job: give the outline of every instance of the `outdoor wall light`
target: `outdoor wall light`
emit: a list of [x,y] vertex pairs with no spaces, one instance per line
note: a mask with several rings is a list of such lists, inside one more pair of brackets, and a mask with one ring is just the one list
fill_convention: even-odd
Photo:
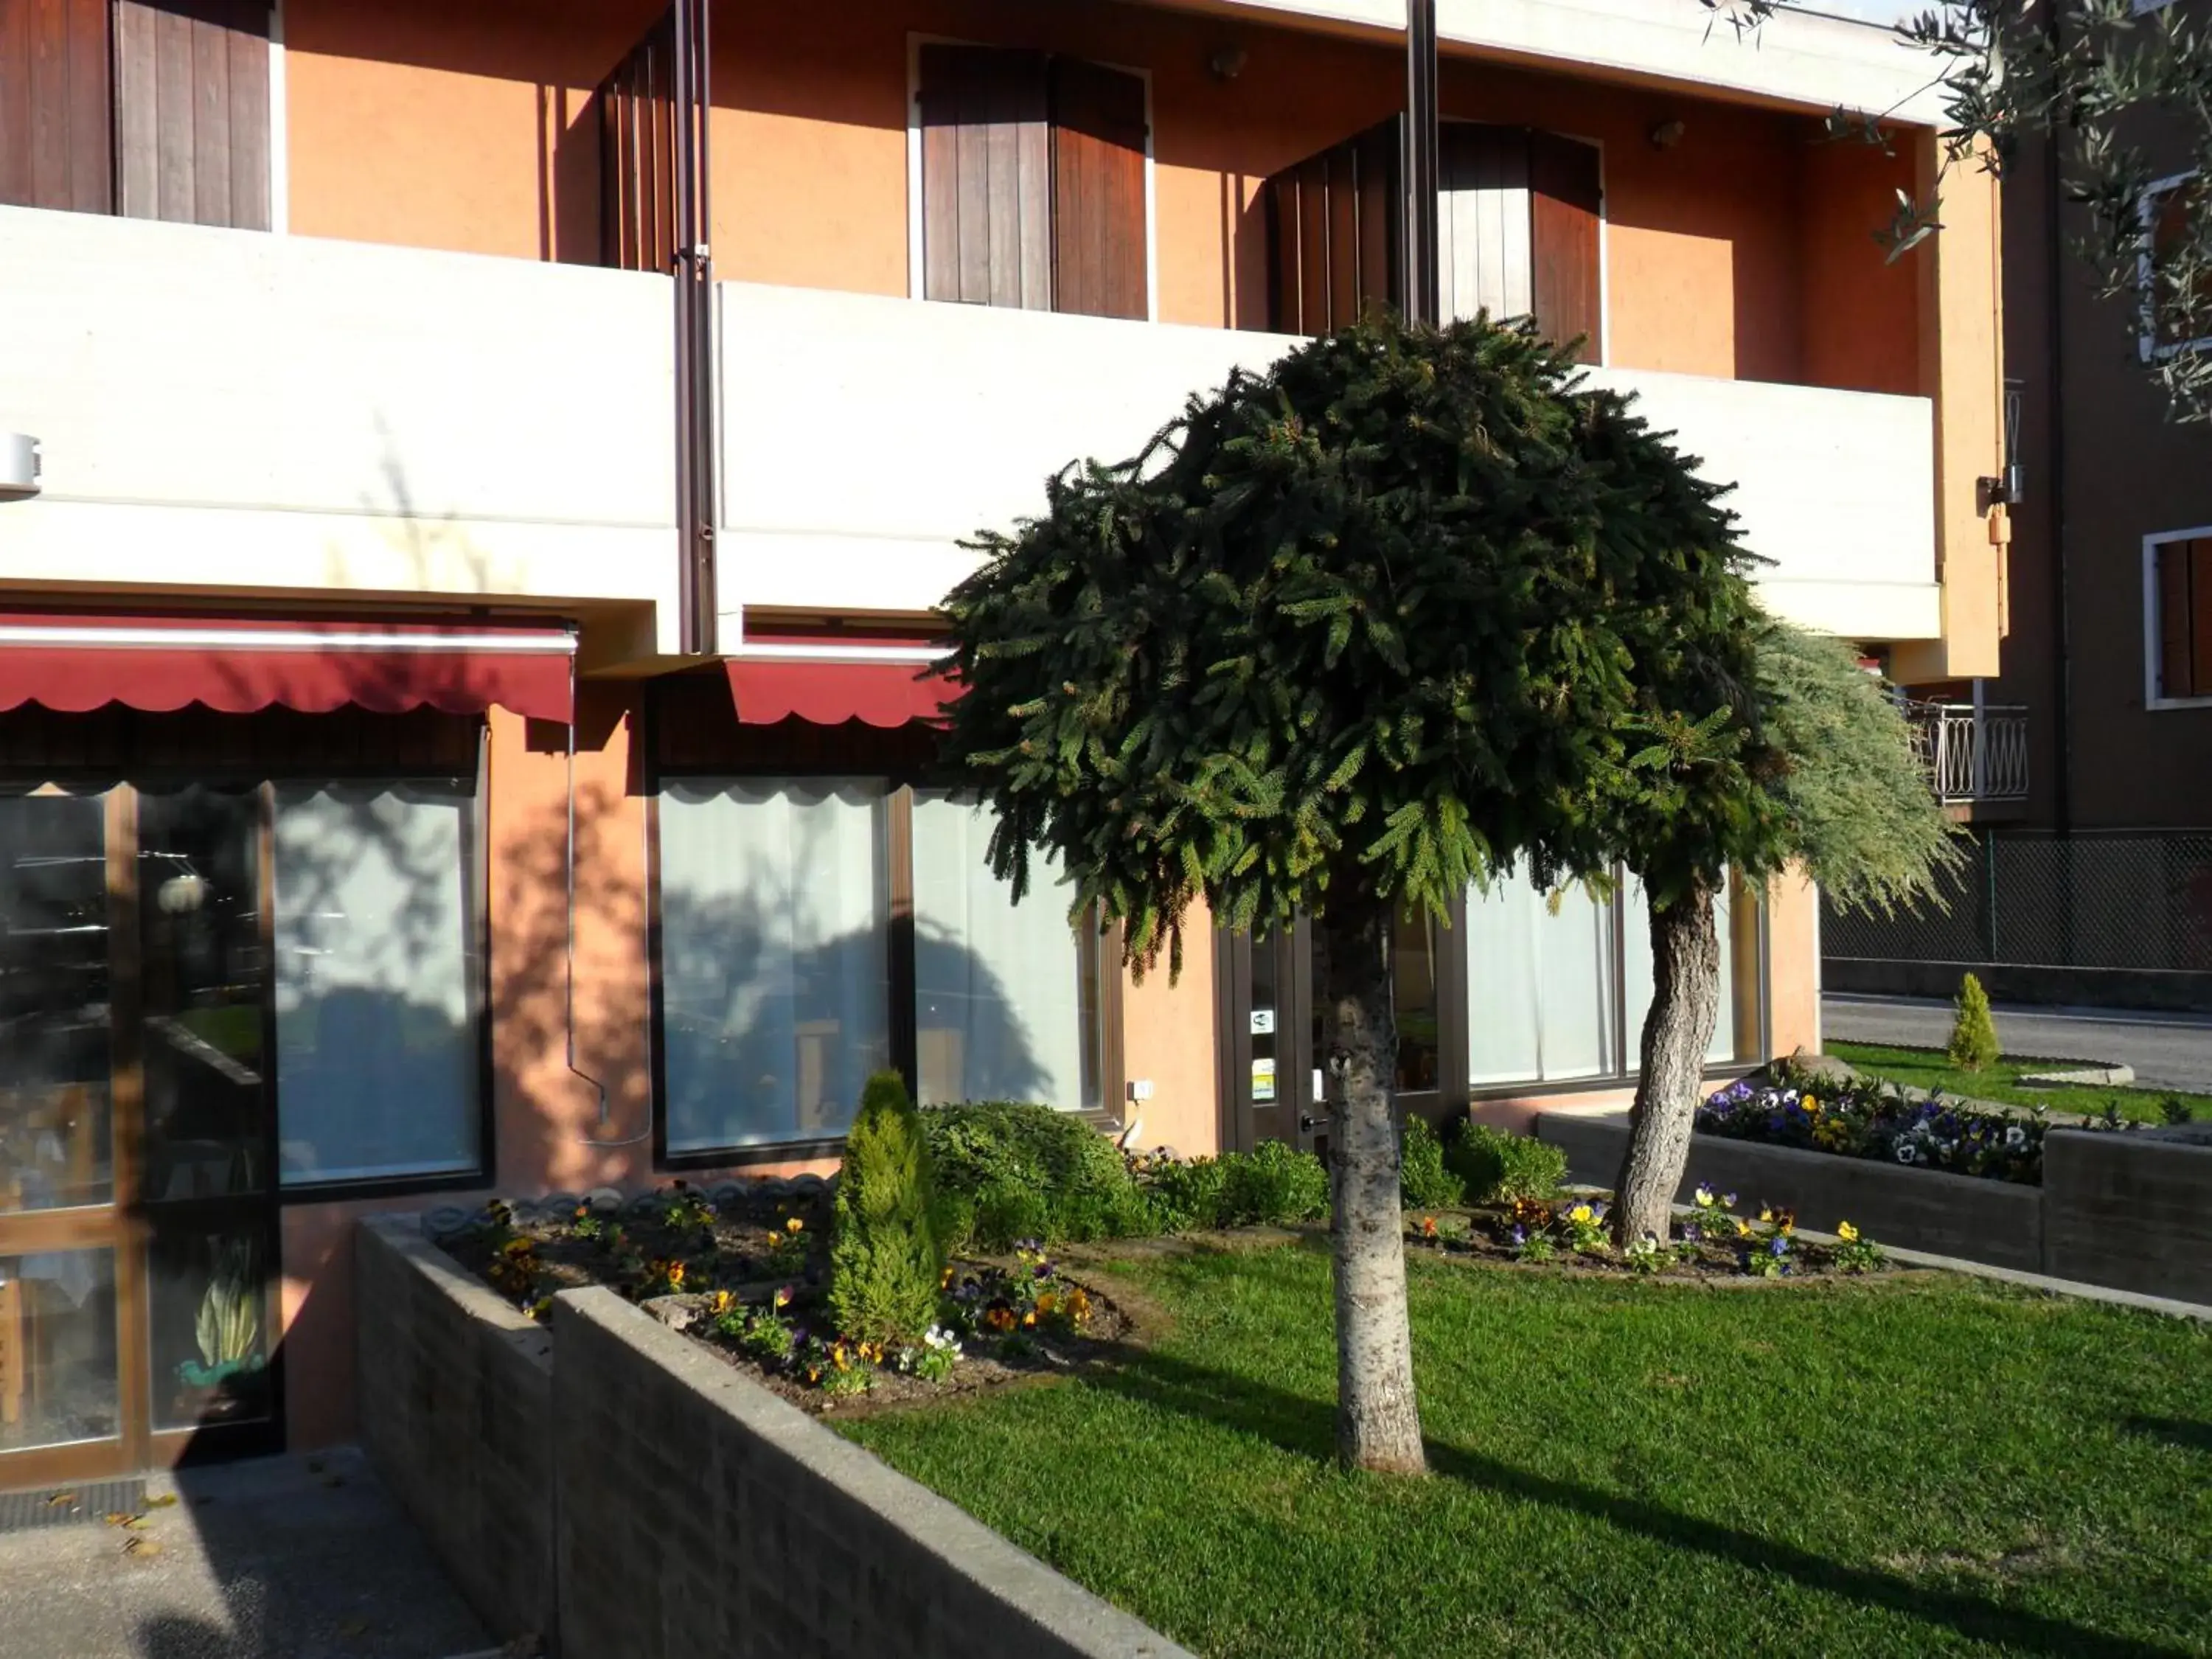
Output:
[[1231,44],[1221,46],[1212,52],[1208,61],[1211,71],[1217,79],[1226,82],[1238,78],[1249,63],[1249,53],[1243,46]]
[[1672,118],[1660,123],[1653,127],[1649,133],[1649,141],[1655,149],[1662,151],[1670,150],[1680,143],[1686,131],[1686,123],[1679,118]]
[[2004,449],[2004,467],[2000,476],[1983,477],[1978,480],[1986,507],[2018,507],[2025,502],[2025,469],[2021,459],[2021,428],[2022,411],[2022,381],[2008,378],[2005,383],[2002,409]]
[[0,501],[27,499],[40,494],[41,459],[39,441],[27,434],[0,433]]

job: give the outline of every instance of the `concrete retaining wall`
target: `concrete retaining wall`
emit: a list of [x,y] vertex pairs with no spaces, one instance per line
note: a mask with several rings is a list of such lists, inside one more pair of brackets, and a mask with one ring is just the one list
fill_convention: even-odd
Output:
[[2045,1271],[2053,1275],[2182,1300],[2212,1303],[2212,1139],[2200,1140],[2188,1131],[2135,1134],[2051,1131],[2046,1138],[2045,1160]]
[[[571,1659],[1188,1659],[1182,1650],[607,1291],[586,1289],[557,1296],[551,1330],[529,1323],[413,1232],[415,1223],[389,1218],[363,1224],[360,1291],[364,1431],[380,1468],[499,1638],[548,1631]],[[534,1340],[538,1391],[500,1429],[479,1413],[522,1334]],[[538,1563],[554,1611],[476,1559],[492,1545],[481,1524],[496,1519],[521,1554]],[[404,1347],[404,1368],[386,1366],[377,1349]],[[486,1501],[501,1493],[509,1508],[493,1516]]]
[[550,1333],[506,1303],[422,1237],[416,1217],[380,1217],[360,1224],[356,1238],[356,1371],[359,1431],[381,1478],[431,1540],[457,1584],[486,1626],[505,1639],[527,1635],[552,1637],[554,1623],[554,1410]]
[[2178,1012],[2212,1012],[2212,973],[2191,970],[2138,970],[1981,963],[1827,957],[1822,962],[1822,988],[1832,993],[1903,995],[1951,1001],[1964,972],[1974,972],[1994,1002],[2049,1006],[2075,1006]]
[[[1680,1199],[1686,1202],[1700,1182],[1737,1194],[1746,1206],[1768,1201],[1791,1207],[1805,1226],[1828,1232],[1845,1218],[1882,1243],[2117,1289],[2212,1304],[2212,1141],[2199,1142],[2186,1131],[2087,1132],[2051,1130],[2045,1139],[2042,1188],[1984,1180],[1708,1135],[1694,1135]],[[1615,1179],[1628,1135],[1626,1115],[1545,1113],[1537,1121],[1536,1133],[1567,1152],[1571,1179],[1606,1186]]]

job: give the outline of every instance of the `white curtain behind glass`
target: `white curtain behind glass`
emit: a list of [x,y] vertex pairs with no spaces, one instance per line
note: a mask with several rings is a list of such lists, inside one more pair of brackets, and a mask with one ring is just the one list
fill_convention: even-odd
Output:
[[276,1068],[283,1179],[289,1183],[467,1170],[478,1161],[478,1048],[471,1018],[473,963],[466,832],[472,797],[455,787],[335,784],[279,788],[274,828]]
[[[1649,911],[1641,880],[1630,875],[1624,883],[1621,895],[1626,936],[1626,1032],[1632,1056],[1640,1057],[1641,1030],[1655,990]],[[1719,1013],[1707,1056],[1709,1063],[1726,1063],[1735,1059],[1736,1045],[1734,995],[1735,968],[1731,927],[1731,883],[1724,883],[1713,905],[1720,950]]]
[[837,1137],[848,1128],[866,1077],[889,1064],[888,901],[885,785],[874,780],[810,779],[672,784],[660,797],[659,840],[666,1140],[672,1152]]
[[1085,1098],[1084,1012],[1079,943],[1067,919],[1068,894],[1052,867],[1038,860],[1028,892],[1018,906],[988,867],[987,852],[994,821],[985,809],[944,796],[916,793],[913,811],[913,855],[916,944],[917,1062],[923,1103],[974,1099],[1024,1099],[1069,1110],[1098,1103]]
[[1613,1019],[1616,953],[1611,911],[1577,886],[1563,893],[1555,915],[1546,894],[1525,877],[1508,874],[1486,891],[1471,888],[1468,899],[1469,1081],[1475,1085],[1524,1081],[1547,1081],[1607,1074],[1619,1066]]

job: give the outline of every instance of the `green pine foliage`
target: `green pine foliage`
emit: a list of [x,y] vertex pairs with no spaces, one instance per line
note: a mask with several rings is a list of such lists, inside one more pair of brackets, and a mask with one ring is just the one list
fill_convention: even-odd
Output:
[[931,1158],[921,1118],[898,1073],[886,1071],[868,1079],[847,1144],[835,1201],[829,1304],[839,1334],[854,1340],[904,1346],[919,1341],[936,1316],[944,1260],[938,1233]]
[[1467,1190],[1463,1180],[1448,1166],[1444,1143],[1427,1121],[1416,1115],[1406,1118],[1401,1141],[1401,1180],[1402,1202],[1409,1207],[1425,1209],[1448,1208],[1464,1203]]
[[1964,1070],[1980,1072],[1995,1065],[2002,1054],[1987,995],[1977,975],[1970,972],[1963,976],[1954,1004],[1955,1016],[1946,1053],[1952,1064]]
[[1859,668],[1856,651],[1844,641],[1771,620],[1759,639],[1759,670],[1766,726],[1788,761],[1774,787],[1787,819],[1790,844],[1831,902],[1888,915],[1931,893],[1940,872],[1960,862],[1960,836],[1936,799],[1915,751],[1905,717],[1875,678]]
[[1120,920],[1133,965],[1178,960],[1182,920],[1194,900],[1235,927],[1325,908],[1332,888],[1440,914],[1470,880],[1523,860],[1546,883],[1600,874],[1662,819],[1705,866],[1770,867],[1780,817],[1762,784],[1778,763],[1756,725],[1753,602],[1720,494],[1616,394],[1581,387],[1573,360],[1528,331],[1475,320],[1429,329],[1379,313],[1192,401],[1130,461],[1074,465],[1048,481],[1042,514],[975,544],[985,562],[947,598],[951,675],[964,686],[945,733],[948,769],[996,813],[992,864],[1022,891],[1038,849],[1071,874],[1073,904]]

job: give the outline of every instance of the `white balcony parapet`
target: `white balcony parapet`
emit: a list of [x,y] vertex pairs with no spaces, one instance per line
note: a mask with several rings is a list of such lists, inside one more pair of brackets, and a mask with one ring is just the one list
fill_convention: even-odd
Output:
[[1917,754],[1939,801],[1947,805],[2022,801],[2029,793],[2028,711],[2025,705],[1912,702],[1903,705]]
[[[927,611],[977,561],[960,543],[986,526],[1006,530],[1043,508],[1045,477],[1080,456],[1117,461],[1133,454],[1192,392],[1218,386],[1232,366],[1261,368],[1297,343],[1284,337],[726,283],[720,295],[725,514],[718,581],[726,638],[734,638],[742,607],[902,612]],[[1941,626],[1936,562],[1931,404],[1925,399],[1607,368],[1591,373],[1594,382],[1638,392],[1644,414],[1705,460],[1705,476],[1730,483],[1749,547],[1770,561],[1757,576],[1776,611],[1811,625],[1867,641],[1936,637]]]
[[66,213],[0,209],[0,425],[37,432],[44,447],[45,491],[39,500],[0,506],[0,583],[201,595],[466,597],[473,601],[613,600],[650,603],[652,629],[673,641],[675,578],[671,305],[666,281],[650,275]]

